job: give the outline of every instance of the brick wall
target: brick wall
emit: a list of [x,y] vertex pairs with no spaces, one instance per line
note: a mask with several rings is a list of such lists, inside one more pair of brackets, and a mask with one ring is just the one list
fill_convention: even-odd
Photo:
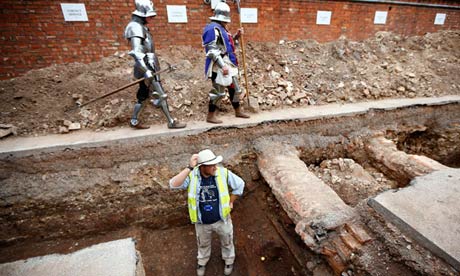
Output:
[[[26,0],[17,1],[2,0],[0,4],[1,10],[0,28],[1,56],[0,79],[5,79],[21,75],[31,69],[44,67],[57,63],[82,62],[91,62],[119,51],[126,51],[128,46],[122,35],[125,26],[129,20],[134,7],[132,0],[83,0],[63,2],[62,1]],[[421,4],[434,4],[460,7],[457,1],[443,1],[403,0],[407,2],[414,2],[415,5],[404,5],[342,1],[292,0],[242,0],[241,7],[258,8],[258,24],[245,24],[246,41],[267,41],[312,39],[322,42],[334,40],[343,35],[352,40],[362,40],[379,31],[390,31],[406,35],[419,35],[440,30],[460,29],[460,8],[415,6]],[[167,3],[163,0],[153,0],[158,14],[151,27],[157,49],[171,45],[191,45],[197,48],[201,48],[201,30],[212,14],[210,7],[201,0],[171,0]],[[65,22],[61,10],[60,3],[84,3],[89,22]],[[167,22],[166,5],[187,5],[188,24],[172,24]],[[316,14],[318,10],[332,12],[331,25],[316,25]],[[388,11],[387,25],[373,25],[374,11]],[[232,11],[232,22],[229,29],[235,30],[239,24],[236,5],[229,1]],[[445,13],[447,17],[444,25],[433,25],[436,13]]]

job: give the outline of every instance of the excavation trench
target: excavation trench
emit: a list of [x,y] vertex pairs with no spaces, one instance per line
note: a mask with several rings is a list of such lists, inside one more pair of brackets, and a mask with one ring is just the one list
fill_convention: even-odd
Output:
[[[207,147],[224,156],[224,165],[246,180],[245,195],[238,201],[232,214],[235,226],[236,249],[238,256],[234,275],[332,275],[338,269],[327,255],[324,244],[314,247],[299,235],[296,218],[277,194],[272,192],[271,180],[265,177],[260,159],[268,152],[284,155],[284,147],[294,152],[311,174],[327,185],[352,212],[359,214],[352,221],[375,222],[373,211],[364,206],[367,199],[387,190],[406,186],[413,177],[444,166],[460,167],[460,105],[454,103],[431,106],[415,106],[390,110],[376,110],[352,116],[326,117],[309,120],[282,120],[240,128],[214,128],[204,132],[184,135],[167,134],[150,139],[135,139],[103,145],[19,153],[3,153],[0,160],[0,263],[52,253],[68,253],[95,243],[131,236],[137,240],[137,248],[142,254],[146,275],[188,275],[194,273],[196,249],[194,231],[187,218],[186,192],[169,190],[168,180],[186,165],[191,154]],[[387,236],[385,227],[362,227],[372,238],[372,242],[362,244],[363,250],[371,255],[379,251],[386,264],[381,266],[381,260],[375,260],[374,266],[350,260],[354,274],[386,272],[402,275],[415,275],[424,269],[450,273],[451,267],[437,259],[426,264],[407,265],[412,259],[380,241]],[[416,163],[406,172],[398,162],[412,163],[412,155],[420,155],[433,161]],[[215,253],[208,269],[210,275],[218,274],[222,268],[219,258]],[[213,245],[213,251],[219,252],[217,239]],[[396,153],[403,159],[388,159]]]

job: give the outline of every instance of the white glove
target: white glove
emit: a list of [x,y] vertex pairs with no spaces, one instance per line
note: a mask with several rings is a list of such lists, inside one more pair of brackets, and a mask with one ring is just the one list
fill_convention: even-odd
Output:
[[155,54],[153,53],[147,53],[146,56],[147,56],[147,60],[148,64],[152,69],[157,70],[157,68],[155,66]]
[[144,74],[145,81],[144,79],[144,81],[145,85],[150,86],[150,85],[152,82],[153,78],[153,74],[151,70],[147,70]]
[[153,74],[151,70],[147,70],[144,75],[144,76],[146,79],[150,79],[153,78]]

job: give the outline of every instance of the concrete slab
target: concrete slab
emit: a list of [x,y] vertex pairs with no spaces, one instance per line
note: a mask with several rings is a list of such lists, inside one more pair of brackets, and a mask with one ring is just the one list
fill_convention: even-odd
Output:
[[374,198],[369,200],[368,204],[381,214],[389,221],[394,224],[410,237],[417,241],[437,255],[442,258],[456,269],[460,271],[460,169],[443,169],[445,170],[436,171],[426,175],[415,178],[408,187],[395,191],[387,191]]
[[142,130],[135,130],[128,128],[123,128],[107,131],[98,132],[82,130],[63,135],[53,135],[37,137],[9,137],[0,141],[0,159],[4,158],[11,155],[20,156],[35,154],[42,152],[50,152],[62,150],[67,148],[76,149],[87,147],[96,147],[115,144],[124,144],[129,140],[133,140],[141,142],[148,139],[152,139],[156,137],[184,135],[191,135],[205,132],[211,129],[232,127],[243,128],[257,125],[263,123],[290,120],[296,120],[305,121],[321,118],[351,116],[365,113],[374,110],[390,110],[412,106],[429,105],[440,105],[460,102],[460,96],[455,95],[441,97],[429,98],[397,99],[389,99],[376,101],[345,104],[332,104],[320,106],[311,106],[300,108],[289,108],[252,114],[250,119],[235,118],[233,115],[222,116],[224,123],[217,125],[211,124],[204,122],[189,122],[187,128],[183,129],[168,129],[165,124],[152,126],[150,129]]
[[144,272],[142,264],[136,253],[135,244],[133,239],[129,238],[95,245],[75,252],[67,255],[55,254],[27,259],[4,264],[0,264],[0,275],[7,276],[60,276],[64,275],[69,276],[93,276],[143,276]]

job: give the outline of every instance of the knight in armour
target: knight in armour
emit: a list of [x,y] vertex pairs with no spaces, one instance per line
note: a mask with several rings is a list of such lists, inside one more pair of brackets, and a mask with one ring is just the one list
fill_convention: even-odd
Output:
[[139,117],[141,111],[147,99],[151,96],[153,105],[160,108],[166,117],[168,122],[167,124],[168,128],[184,128],[186,124],[180,122],[172,117],[169,110],[167,100],[167,96],[161,84],[160,75],[155,73],[160,72],[160,66],[157,55],[155,53],[154,41],[147,25],[152,22],[152,20],[157,14],[151,0],[135,0],[136,9],[132,14],[131,20],[125,28],[124,37],[129,41],[131,48],[129,55],[135,60],[134,71],[134,77],[138,79],[145,77],[145,81],[139,83],[139,87],[137,93],[137,101],[134,106],[134,110],[130,122],[130,126],[139,129],[149,128],[140,122]]
[[207,122],[217,124],[223,123],[216,117],[217,105],[226,95],[226,89],[228,90],[232,106],[234,108],[236,117],[245,118],[250,118],[248,114],[244,113],[240,104],[240,100],[242,96],[242,91],[238,82],[238,63],[235,51],[235,42],[242,33],[243,29],[239,29],[237,33],[233,36],[227,29],[227,25],[231,22],[230,13],[230,7],[225,2],[219,2],[214,9],[214,15],[210,18],[211,22],[205,26],[202,36],[202,42],[206,52],[205,71],[206,77],[212,80],[212,88],[209,94],[208,114],[206,120]]

